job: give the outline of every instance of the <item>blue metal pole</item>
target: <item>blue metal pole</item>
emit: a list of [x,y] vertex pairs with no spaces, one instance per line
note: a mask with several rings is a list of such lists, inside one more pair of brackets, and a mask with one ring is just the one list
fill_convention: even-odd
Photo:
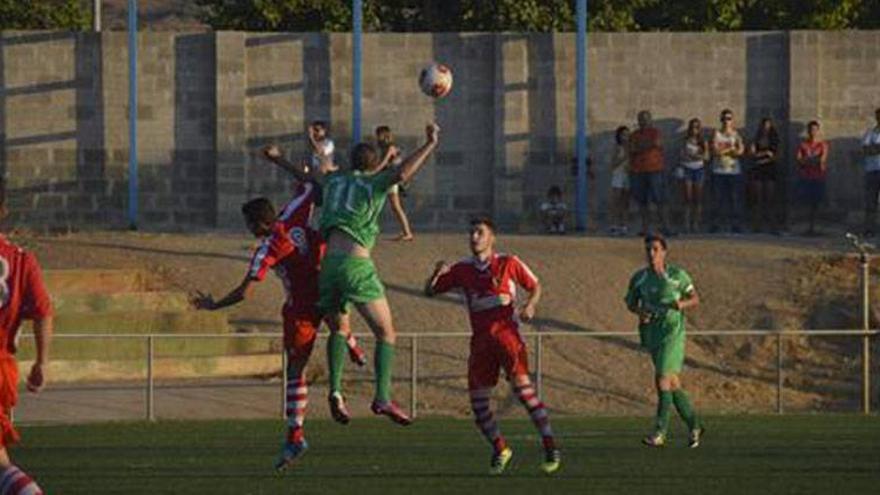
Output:
[[362,0],[353,0],[353,56],[352,79],[352,139],[355,144],[361,141],[361,120],[362,116],[361,111],[362,87],[362,39],[363,17],[363,9]]
[[578,231],[585,231],[587,227],[588,211],[588,197],[586,161],[587,157],[587,123],[586,119],[587,89],[587,38],[586,34],[587,14],[587,0],[578,0],[577,4],[576,71],[576,136],[577,170],[576,205],[576,227]]
[[129,226],[132,230],[137,228],[138,210],[138,166],[137,143],[137,104],[138,100],[137,95],[138,90],[137,83],[137,23],[138,19],[137,6],[137,0],[128,0],[128,38],[129,60],[129,190],[129,203],[128,214]]

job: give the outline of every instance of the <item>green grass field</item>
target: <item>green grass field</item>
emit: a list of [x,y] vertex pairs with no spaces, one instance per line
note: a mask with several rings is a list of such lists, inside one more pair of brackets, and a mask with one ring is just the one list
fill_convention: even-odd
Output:
[[542,476],[537,469],[541,449],[528,421],[503,421],[501,426],[516,454],[510,471],[499,479],[485,476],[490,451],[469,420],[423,418],[407,429],[374,419],[357,419],[346,428],[324,420],[306,423],[311,448],[300,464],[283,476],[275,475],[270,466],[280,444],[281,424],[277,421],[178,422],[109,424],[78,426],[34,426],[21,428],[25,444],[13,451],[14,460],[34,474],[49,494],[109,493],[244,494],[313,493],[458,493],[644,493],[648,494],[791,493],[876,493],[880,484],[880,421],[878,417],[827,415],[770,417],[713,417],[706,420],[708,432],[701,449],[687,450],[683,431],[676,430],[668,447],[654,451],[638,444],[650,421],[646,418],[557,419],[554,423],[564,453],[564,467],[555,477]]

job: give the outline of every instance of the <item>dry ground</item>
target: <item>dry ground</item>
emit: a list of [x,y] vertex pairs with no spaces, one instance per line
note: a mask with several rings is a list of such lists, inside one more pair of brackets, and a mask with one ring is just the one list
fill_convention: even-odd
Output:
[[[763,237],[717,238],[673,239],[670,258],[692,272],[703,304],[689,315],[689,330],[808,328],[857,328],[859,322],[857,263],[842,256],[844,244],[831,237],[814,240]],[[632,332],[634,322],[621,301],[630,274],[643,263],[641,243],[635,238],[502,236],[500,248],[525,258],[546,286],[535,328],[580,333],[592,331]],[[18,232],[12,239],[35,251],[45,268],[147,268],[156,275],[155,286],[186,291],[201,289],[222,295],[242,278],[254,240],[242,235],[208,232],[186,234],[101,232],[48,236]],[[650,363],[630,337],[604,339],[559,337],[545,339],[545,399],[561,413],[647,413],[653,404]],[[698,403],[708,410],[766,412],[775,409],[775,339],[759,337],[704,337],[690,340],[685,381]],[[464,331],[468,329],[464,310],[453,297],[430,301],[420,295],[423,282],[436,259],[455,260],[468,254],[465,236],[455,234],[422,234],[412,243],[380,242],[375,251],[378,266],[387,287],[399,332]],[[858,406],[859,349],[856,339],[790,338],[785,343],[786,407],[790,410],[852,410]],[[421,412],[466,414],[465,383],[465,340],[421,340],[420,376],[426,380],[419,397]],[[279,330],[282,288],[274,276],[259,287],[254,298],[229,310],[230,322],[241,331]],[[407,340],[400,343],[399,371],[403,375],[408,369]],[[323,376],[323,352],[318,352],[312,378]],[[368,384],[362,382],[354,393],[368,393]],[[508,396],[503,407],[519,408]]]

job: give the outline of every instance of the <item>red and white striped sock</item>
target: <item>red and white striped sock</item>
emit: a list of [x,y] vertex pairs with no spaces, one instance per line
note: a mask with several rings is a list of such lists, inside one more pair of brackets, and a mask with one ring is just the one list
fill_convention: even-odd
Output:
[[286,410],[288,418],[288,430],[287,441],[293,443],[298,443],[302,441],[304,437],[303,432],[303,426],[308,399],[307,397],[308,391],[307,383],[305,377],[301,375],[288,378],[286,393]]
[[487,388],[470,391],[471,406],[475,417],[475,423],[485,437],[494,448],[495,452],[499,452],[507,446],[505,440],[501,434],[496,421],[489,405],[491,389]]
[[358,342],[356,338],[353,333],[352,335],[351,333],[347,336],[346,341],[346,343],[349,349],[356,349],[358,346]]
[[542,437],[542,441],[544,448],[548,450],[555,449],[555,442],[549,420],[547,411],[544,405],[539,399],[532,385],[531,384],[523,386],[515,386],[514,390],[519,400],[526,408],[533,423],[540,433]]
[[43,491],[32,478],[16,466],[10,465],[0,476],[0,495],[42,495]]

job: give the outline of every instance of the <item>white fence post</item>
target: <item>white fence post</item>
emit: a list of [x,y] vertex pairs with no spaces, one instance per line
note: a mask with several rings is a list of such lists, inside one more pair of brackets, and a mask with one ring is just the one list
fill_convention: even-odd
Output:
[[410,362],[411,366],[410,401],[410,413],[412,418],[417,418],[417,400],[418,378],[418,340],[415,334],[411,337],[411,358]]
[[147,336],[147,372],[146,395],[146,421],[155,421],[154,402],[154,337],[152,334]]

